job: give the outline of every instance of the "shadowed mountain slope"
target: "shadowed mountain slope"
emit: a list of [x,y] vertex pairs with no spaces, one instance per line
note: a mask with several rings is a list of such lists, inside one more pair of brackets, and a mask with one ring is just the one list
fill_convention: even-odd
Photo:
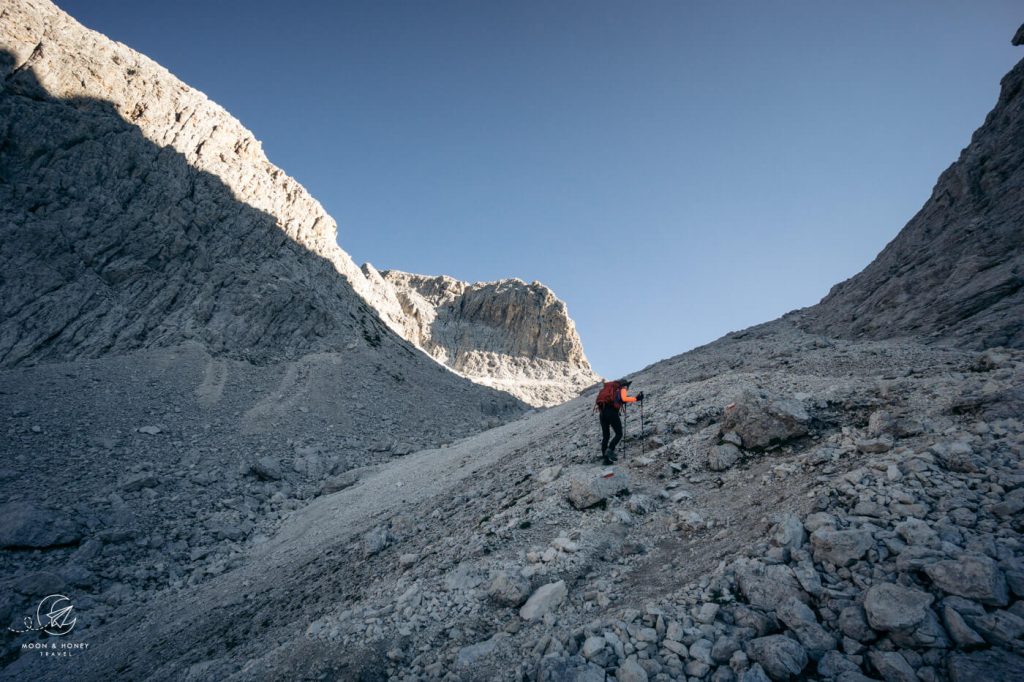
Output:
[[857,338],[922,337],[976,349],[997,346],[1024,348],[1024,63],[1018,63],[1003,79],[998,102],[955,163],[943,172],[926,204],[868,267],[852,278],[836,285],[820,303],[806,310],[808,330]]

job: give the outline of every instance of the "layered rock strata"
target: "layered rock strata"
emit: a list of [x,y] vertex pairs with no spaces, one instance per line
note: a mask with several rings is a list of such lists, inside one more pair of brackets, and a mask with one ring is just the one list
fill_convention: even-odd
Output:
[[[0,231],[0,367],[114,354],[196,340],[215,353],[264,363],[308,353],[344,349],[353,339],[390,353],[401,343],[381,321],[402,332],[420,327],[420,320],[408,320],[393,286],[365,276],[337,243],[337,224],[302,187],[267,160],[256,137],[221,107],[148,58],[83,27],[47,1],[17,0],[0,7]],[[576,394],[589,368],[563,307],[547,290],[502,286],[470,288],[478,313],[461,327],[465,332],[424,346],[430,355],[472,379],[549,405]],[[414,291],[403,289],[402,301],[411,302]],[[502,314],[513,327],[500,329]]]
[[506,391],[533,405],[553,405],[571,399],[598,380],[585,356],[581,342],[565,304],[548,288],[538,282],[528,284],[516,278],[483,283],[468,283],[445,276],[425,276],[390,270],[379,272],[369,263],[362,268],[375,294],[376,307],[396,331],[440,362],[474,381]]

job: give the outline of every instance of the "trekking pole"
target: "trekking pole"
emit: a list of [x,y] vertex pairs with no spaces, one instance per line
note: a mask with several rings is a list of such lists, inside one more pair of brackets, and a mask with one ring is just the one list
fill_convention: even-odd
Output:
[[620,444],[622,448],[622,453],[624,457],[627,454],[628,448],[626,437],[627,433],[627,419],[628,411],[627,407],[624,403],[622,406],[622,438]]
[[645,439],[644,416],[644,401],[640,400],[640,405],[641,432],[641,455],[643,456],[645,453]]

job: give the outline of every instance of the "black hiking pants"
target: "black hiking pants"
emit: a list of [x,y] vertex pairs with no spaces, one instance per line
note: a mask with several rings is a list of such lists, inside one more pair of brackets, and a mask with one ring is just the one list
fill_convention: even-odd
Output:
[[[619,411],[615,406],[603,406],[600,411],[600,423],[602,431],[602,453],[605,453],[609,448],[614,449],[618,444],[622,437],[622,426]],[[610,429],[614,430],[615,435],[609,443],[610,433]]]

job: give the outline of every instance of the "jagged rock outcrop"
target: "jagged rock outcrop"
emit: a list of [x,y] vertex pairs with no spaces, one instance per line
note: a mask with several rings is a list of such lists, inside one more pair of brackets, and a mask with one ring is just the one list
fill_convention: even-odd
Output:
[[804,311],[808,330],[857,338],[925,337],[975,349],[998,346],[1024,348],[1024,162],[1024,62],[1020,62],[1004,77],[998,102],[955,163],[942,173],[927,203],[864,271],[834,287],[820,303]]
[[384,329],[364,300],[368,287],[359,269],[337,245],[335,223],[302,187],[267,160],[254,136],[222,108],[148,58],[83,27],[47,1],[16,0],[0,8],[0,216],[4,238],[0,242],[0,367],[31,361],[89,356],[198,339],[213,350],[260,358],[337,348],[342,340],[356,335],[376,340]]
[[[262,362],[343,348],[355,341],[392,354],[399,342],[379,319],[401,333],[419,328],[419,320],[406,320],[403,307],[414,295],[374,276],[368,279],[337,244],[335,222],[303,188],[267,160],[254,136],[226,111],[146,57],[85,28],[50,3],[39,0],[19,0],[0,7],[0,227],[0,368],[56,359],[75,359],[197,340],[213,352]],[[424,328],[417,337],[428,354],[476,381],[531,398],[533,404],[550,404],[573,396],[590,381],[589,369],[564,306],[546,290],[499,285],[467,288],[475,313],[440,335]]]
[[571,399],[598,380],[584,354],[582,345],[565,305],[551,290],[538,282],[528,284],[516,278],[484,283],[467,283],[445,276],[424,276],[392,270],[379,272],[370,264],[364,264],[363,270],[374,294],[375,305],[385,320],[405,338],[457,372],[479,383],[504,390],[533,405],[553,405]]

